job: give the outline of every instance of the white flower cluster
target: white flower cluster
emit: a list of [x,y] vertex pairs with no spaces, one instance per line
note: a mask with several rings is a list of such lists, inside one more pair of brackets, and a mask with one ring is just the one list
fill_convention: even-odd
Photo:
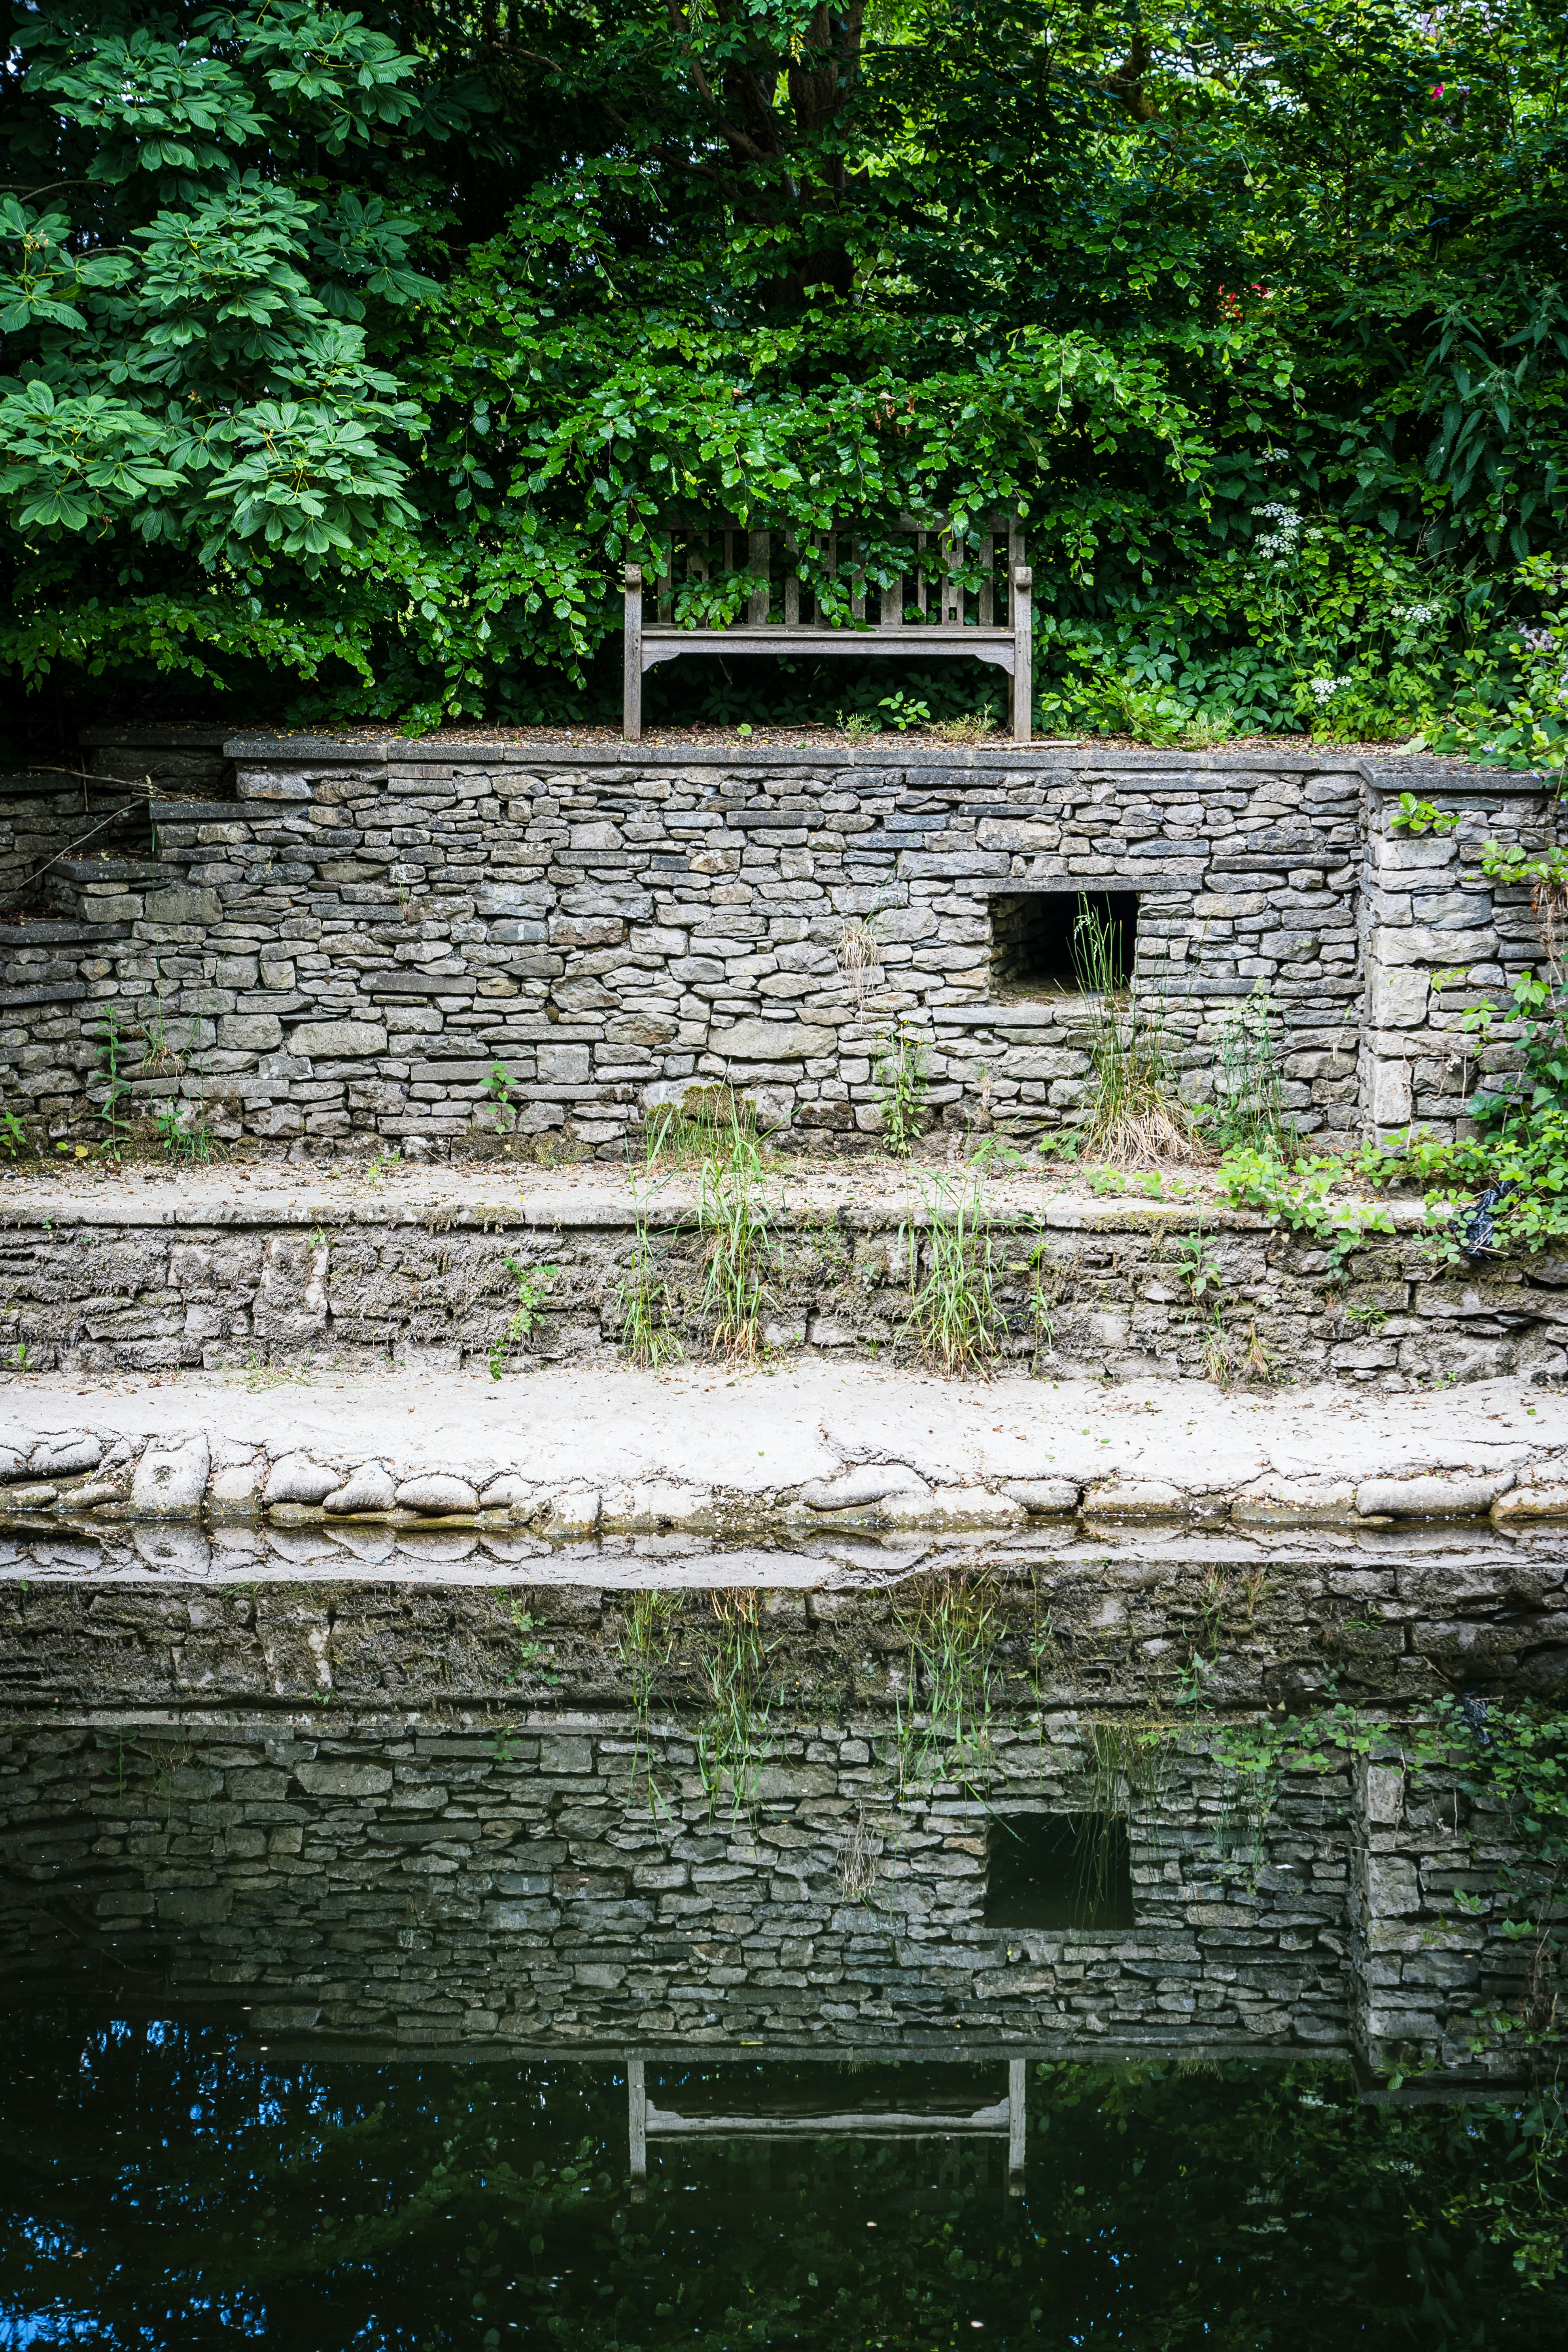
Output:
[[1283,564],[1296,558],[1302,520],[1296,509],[1279,501],[1271,501],[1251,509],[1254,519],[1272,522],[1276,527],[1273,530],[1259,534],[1255,542],[1256,551],[1273,563]]
[[1524,626],[1521,625],[1517,632],[1520,642],[1527,650],[1537,653],[1550,653],[1557,644],[1556,633],[1548,628]]
[[1320,707],[1326,705],[1337,692],[1349,688],[1353,683],[1350,677],[1336,677],[1328,676],[1317,676],[1310,681],[1310,690]]
[[1261,460],[1265,463],[1271,464],[1283,463],[1290,454],[1287,448],[1265,446],[1260,452]]
[[1420,603],[1391,608],[1391,617],[1418,627],[1426,625],[1438,617],[1440,608],[1435,604]]

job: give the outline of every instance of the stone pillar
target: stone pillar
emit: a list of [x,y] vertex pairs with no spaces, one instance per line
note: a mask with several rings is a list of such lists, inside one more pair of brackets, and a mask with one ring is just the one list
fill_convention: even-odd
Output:
[[1461,860],[1459,835],[1413,834],[1390,828],[1390,810],[1396,804],[1374,787],[1370,796],[1364,871],[1365,1013],[1360,1052],[1360,1102],[1363,1126],[1378,1139],[1391,1139],[1416,1122],[1435,1134],[1451,1137],[1461,1110],[1462,1034],[1455,1024],[1436,1025],[1437,976],[1451,975],[1449,986],[1486,987],[1500,978],[1492,893],[1476,864]]

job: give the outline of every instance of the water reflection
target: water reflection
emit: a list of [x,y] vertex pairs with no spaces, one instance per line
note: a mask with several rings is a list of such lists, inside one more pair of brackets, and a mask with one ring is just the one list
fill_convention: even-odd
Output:
[[487,1568],[430,1589],[403,1576],[82,1574],[41,1549],[0,1591],[0,1990],[10,2214],[0,2267],[0,2344],[224,2345],[616,2347],[1003,2343],[1556,2345],[1565,2313],[1558,2001],[1563,1843],[1547,1779],[1514,1772],[1523,1738],[1547,1776],[1563,1763],[1563,1570],[1550,1548],[1445,1533],[1319,1559],[1193,1550],[1191,1537],[817,1567],[814,1581],[721,1580],[713,1559],[636,1583],[581,1572],[526,1584]]
[[[427,2347],[572,2346],[576,2352],[776,2345],[931,2347],[965,2343],[1268,2347],[1304,2352],[1332,2343],[1557,2346],[1568,2311],[1561,2280],[1521,2275],[1500,2224],[1531,2219],[1516,2162],[1519,2112],[1366,2107],[1343,2069],[1326,2063],[1031,2066],[1024,2195],[1005,2196],[1005,2144],[984,2138],[655,2138],[644,2202],[632,2200],[625,2069],[580,2062],[482,2067],[278,2063],[223,2028],[121,2018],[93,2024],[53,2011],[13,2028],[0,2057],[0,2119],[9,2157],[0,2202],[0,2345],[216,2346],[255,2342],[421,2352]],[[798,2108],[843,2095],[845,2069],[749,2063],[648,2068],[649,2097],[668,2107]],[[858,2100],[980,2102],[1006,2082],[994,2068],[877,2067],[849,2080]]]

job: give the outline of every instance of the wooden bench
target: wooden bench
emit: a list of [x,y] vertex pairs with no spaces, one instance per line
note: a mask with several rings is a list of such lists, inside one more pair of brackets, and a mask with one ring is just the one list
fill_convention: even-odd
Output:
[[[976,546],[954,546],[941,529],[901,515],[896,530],[847,527],[801,542],[795,532],[745,529],[731,518],[676,515],[666,523],[670,536],[665,571],[647,584],[640,565],[625,566],[624,736],[634,742],[642,736],[642,678],[651,667],[690,653],[975,658],[1004,670],[1012,678],[1011,716],[1014,740],[1030,740],[1032,702],[1032,578],[1019,520],[996,514]],[[744,575],[744,616],[707,626],[700,616],[716,574],[721,584]],[[868,594],[878,601],[878,620],[867,618]]]

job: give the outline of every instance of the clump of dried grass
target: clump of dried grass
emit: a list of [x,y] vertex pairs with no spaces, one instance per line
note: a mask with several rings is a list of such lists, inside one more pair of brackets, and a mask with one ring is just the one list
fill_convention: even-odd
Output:
[[1199,1161],[1207,1157],[1198,1139],[1195,1114],[1173,1091],[1159,1020],[1118,966],[1118,935],[1112,922],[1086,899],[1074,927],[1073,951],[1079,986],[1089,1003],[1093,1083],[1079,1130],[1082,1154],[1110,1166],[1131,1167],[1163,1161]]

